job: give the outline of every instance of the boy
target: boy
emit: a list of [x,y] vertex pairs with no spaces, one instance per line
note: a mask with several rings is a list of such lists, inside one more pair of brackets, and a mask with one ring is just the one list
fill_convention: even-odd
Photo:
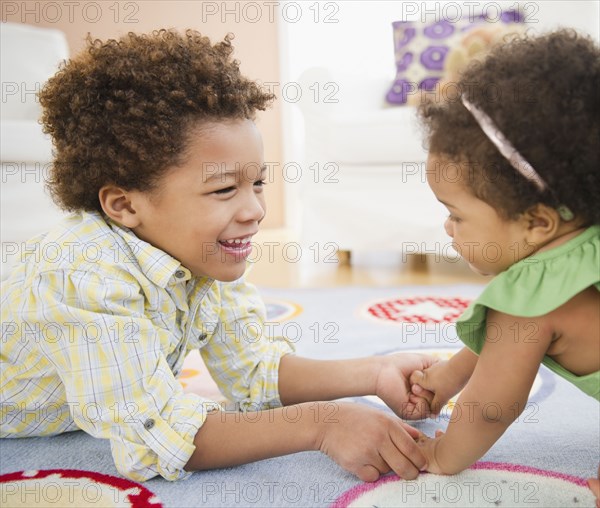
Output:
[[[115,463],[122,474],[140,482],[158,475],[170,480],[182,478],[194,470],[228,466],[303,450],[321,450],[365,481],[392,470],[406,478],[414,478],[426,464],[415,442],[420,433],[396,418],[358,404],[306,404],[352,395],[378,394],[398,415],[409,414],[407,376],[414,370],[427,368],[433,361],[417,354],[339,361],[318,361],[296,357],[286,339],[257,336],[266,315],[255,289],[243,279],[252,238],[265,214],[262,140],[253,120],[256,110],[264,110],[274,97],[239,74],[229,37],[214,45],[195,31],[179,32],[163,30],[147,35],[129,34],[118,41],[88,41],[88,50],[67,63],[45,86],[40,97],[45,128],[53,137],[56,154],[49,187],[56,204],[74,213],[51,231],[32,240],[6,284],[2,300],[2,342],[0,390],[1,437],[41,436],[81,429],[96,437],[110,439]],[[209,371],[227,397],[242,409],[269,410],[268,417],[241,420],[194,394],[184,394],[176,378],[187,352],[198,347]],[[297,404],[298,420],[287,421],[280,405]],[[57,254],[39,258],[52,247]]]

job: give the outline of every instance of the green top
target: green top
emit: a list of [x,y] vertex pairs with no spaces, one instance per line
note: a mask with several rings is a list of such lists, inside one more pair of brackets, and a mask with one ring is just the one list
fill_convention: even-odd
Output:
[[[486,337],[486,314],[488,308],[510,315],[522,317],[531,317],[544,315],[558,308],[584,289],[593,286],[600,292],[600,225],[594,225],[566,243],[558,247],[523,259],[495,277],[482,293],[465,311],[457,322],[457,332],[460,338],[470,349],[479,355]],[[600,401],[600,370],[584,376],[578,376],[570,372],[546,355],[542,363],[589,395]]]

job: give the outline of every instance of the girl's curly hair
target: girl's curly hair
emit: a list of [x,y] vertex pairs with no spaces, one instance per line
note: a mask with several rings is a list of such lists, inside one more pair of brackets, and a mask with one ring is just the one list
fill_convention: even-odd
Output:
[[254,118],[256,110],[265,110],[275,96],[263,91],[259,85],[240,74],[238,61],[231,59],[233,35],[229,34],[222,41],[212,45],[208,38],[193,30],[181,34],[173,30],[161,29],[146,35],[129,33],[118,40],[93,40],[88,35],[87,50],[67,62],[45,85],[40,94],[44,131],[52,136],[55,149],[55,156],[48,184],[53,200],[64,210],[101,210],[98,195],[100,188],[107,184],[114,184],[129,190],[151,191],[166,168],[182,163],[187,141],[186,130],[197,123]]
[[505,42],[497,47],[481,62],[473,62],[455,86],[491,118],[498,128],[547,183],[550,190],[540,193],[534,185],[519,174],[491,143],[460,99],[423,103],[419,108],[419,116],[426,130],[430,152],[467,165],[469,177],[464,179],[475,195],[495,208],[503,218],[513,219],[539,202],[555,207],[560,204],[566,205],[587,224],[600,224],[600,209],[598,205],[600,166],[600,51],[591,38],[566,29],[535,37],[525,36]]

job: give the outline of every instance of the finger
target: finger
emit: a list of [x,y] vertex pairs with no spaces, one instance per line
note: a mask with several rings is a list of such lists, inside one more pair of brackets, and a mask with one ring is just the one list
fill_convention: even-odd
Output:
[[368,475],[369,469],[363,470],[363,466],[369,466],[377,471],[377,477],[371,476],[376,479],[367,481],[376,481],[381,475],[385,475],[391,471],[390,467],[380,454],[378,449],[374,449],[373,452],[368,454],[368,457],[365,458],[365,463],[359,469],[361,473],[366,471]]
[[419,396],[424,398],[430,402],[430,404],[435,395],[434,392],[428,390],[419,385],[415,385],[415,386],[419,386],[421,388],[421,392]]
[[430,408],[431,410],[432,416],[436,416],[439,415],[446,404],[445,404],[441,402],[440,401],[438,397],[434,396],[434,397],[430,404]]
[[444,433],[443,431],[438,429],[438,430],[435,431],[435,436],[436,438],[441,436],[445,434]]
[[411,392],[419,397],[424,399],[427,401],[428,405],[432,405],[431,404],[434,399],[435,395],[432,391],[427,390],[420,385],[418,384],[413,384],[411,387]]
[[408,425],[401,422],[401,424],[392,428],[390,432],[391,440],[398,452],[408,460],[404,464],[405,471],[401,474],[397,469],[400,465],[396,462],[392,463],[388,461],[385,455],[386,461],[399,476],[406,479],[415,479],[419,470],[425,469],[427,465],[427,461],[422,451],[415,441],[415,439],[419,439],[423,434],[417,430],[411,427],[412,431],[407,430]]
[[425,399],[416,396],[411,394],[409,397],[409,402],[407,405],[407,415],[405,415],[405,418],[414,420],[427,418],[431,412],[429,404]]
[[356,474],[359,479],[365,482],[374,482],[378,480],[380,476],[380,472],[374,465],[366,464],[357,469]]
[[423,364],[424,369],[426,369],[439,362],[441,358],[434,357],[430,355],[426,355],[424,359]]
[[426,418],[429,412],[429,407],[428,403],[424,400],[411,394],[409,396],[409,400],[404,406],[404,412],[400,416],[405,419],[412,420],[422,419]]
[[412,394],[419,395],[426,390],[419,385],[417,384],[412,384],[411,387]]
[[415,404],[409,401],[403,405],[402,413],[398,415],[403,418],[408,420],[412,420],[421,419],[420,415],[418,414],[418,410]]
[[411,440],[409,436],[400,429],[398,435],[391,428],[389,443],[381,448],[380,453],[383,459],[389,466],[400,478],[410,480],[416,478],[419,473],[419,468],[411,460],[411,451],[408,449],[410,445],[416,448],[420,453],[415,441]]
[[422,371],[416,370],[415,369],[410,376],[409,381],[411,385],[416,384],[418,385],[422,383],[419,382],[422,381],[424,377],[424,373]]
[[411,438],[415,439],[419,439],[423,434],[421,431],[408,424],[404,422],[400,421],[399,423],[401,427]]
[[597,498],[600,498],[600,480],[596,478],[589,478],[588,481],[588,485],[589,487]]
[[412,480],[418,477],[419,471],[408,459],[396,450],[390,453],[386,458],[389,463],[391,468],[397,476],[405,480]]
[[596,478],[589,478],[588,481],[588,485],[592,492],[596,497],[596,508],[600,508],[600,479]]
[[413,403],[411,404],[416,404],[422,401],[422,398],[416,395],[411,392],[410,394],[409,392],[409,402]]

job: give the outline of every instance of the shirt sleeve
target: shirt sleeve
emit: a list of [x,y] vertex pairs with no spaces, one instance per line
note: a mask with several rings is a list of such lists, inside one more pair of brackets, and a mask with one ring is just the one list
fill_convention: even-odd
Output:
[[[266,309],[257,289],[242,278],[230,283],[217,283],[217,290],[211,294],[213,301],[206,304],[216,306],[217,312],[214,331],[207,345],[201,349],[201,355],[211,375],[224,395],[230,400],[236,402],[241,410],[259,410],[282,406],[278,386],[278,373],[280,361],[283,355],[295,353],[294,345],[284,337],[274,336],[271,332],[275,327],[275,323],[268,323],[266,319]],[[203,309],[204,318],[211,322],[210,311],[205,305]]]
[[174,376],[166,360],[170,348],[169,331],[155,326],[144,314],[144,297],[134,283],[108,279],[89,272],[45,272],[32,289],[32,296],[44,304],[30,306],[35,314],[27,317],[29,322],[51,324],[57,332],[52,340],[41,340],[40,347],[55,367],[63,383],[71,415],[78,427],[95,437],[109,439],[115,464],[120,473],[136,481],[143,481],[158,475],[170,480],[177,480],[190,474],[183,469],[194,451],[194,438],[214,404],[194,394],[184,394],[181,386]]

